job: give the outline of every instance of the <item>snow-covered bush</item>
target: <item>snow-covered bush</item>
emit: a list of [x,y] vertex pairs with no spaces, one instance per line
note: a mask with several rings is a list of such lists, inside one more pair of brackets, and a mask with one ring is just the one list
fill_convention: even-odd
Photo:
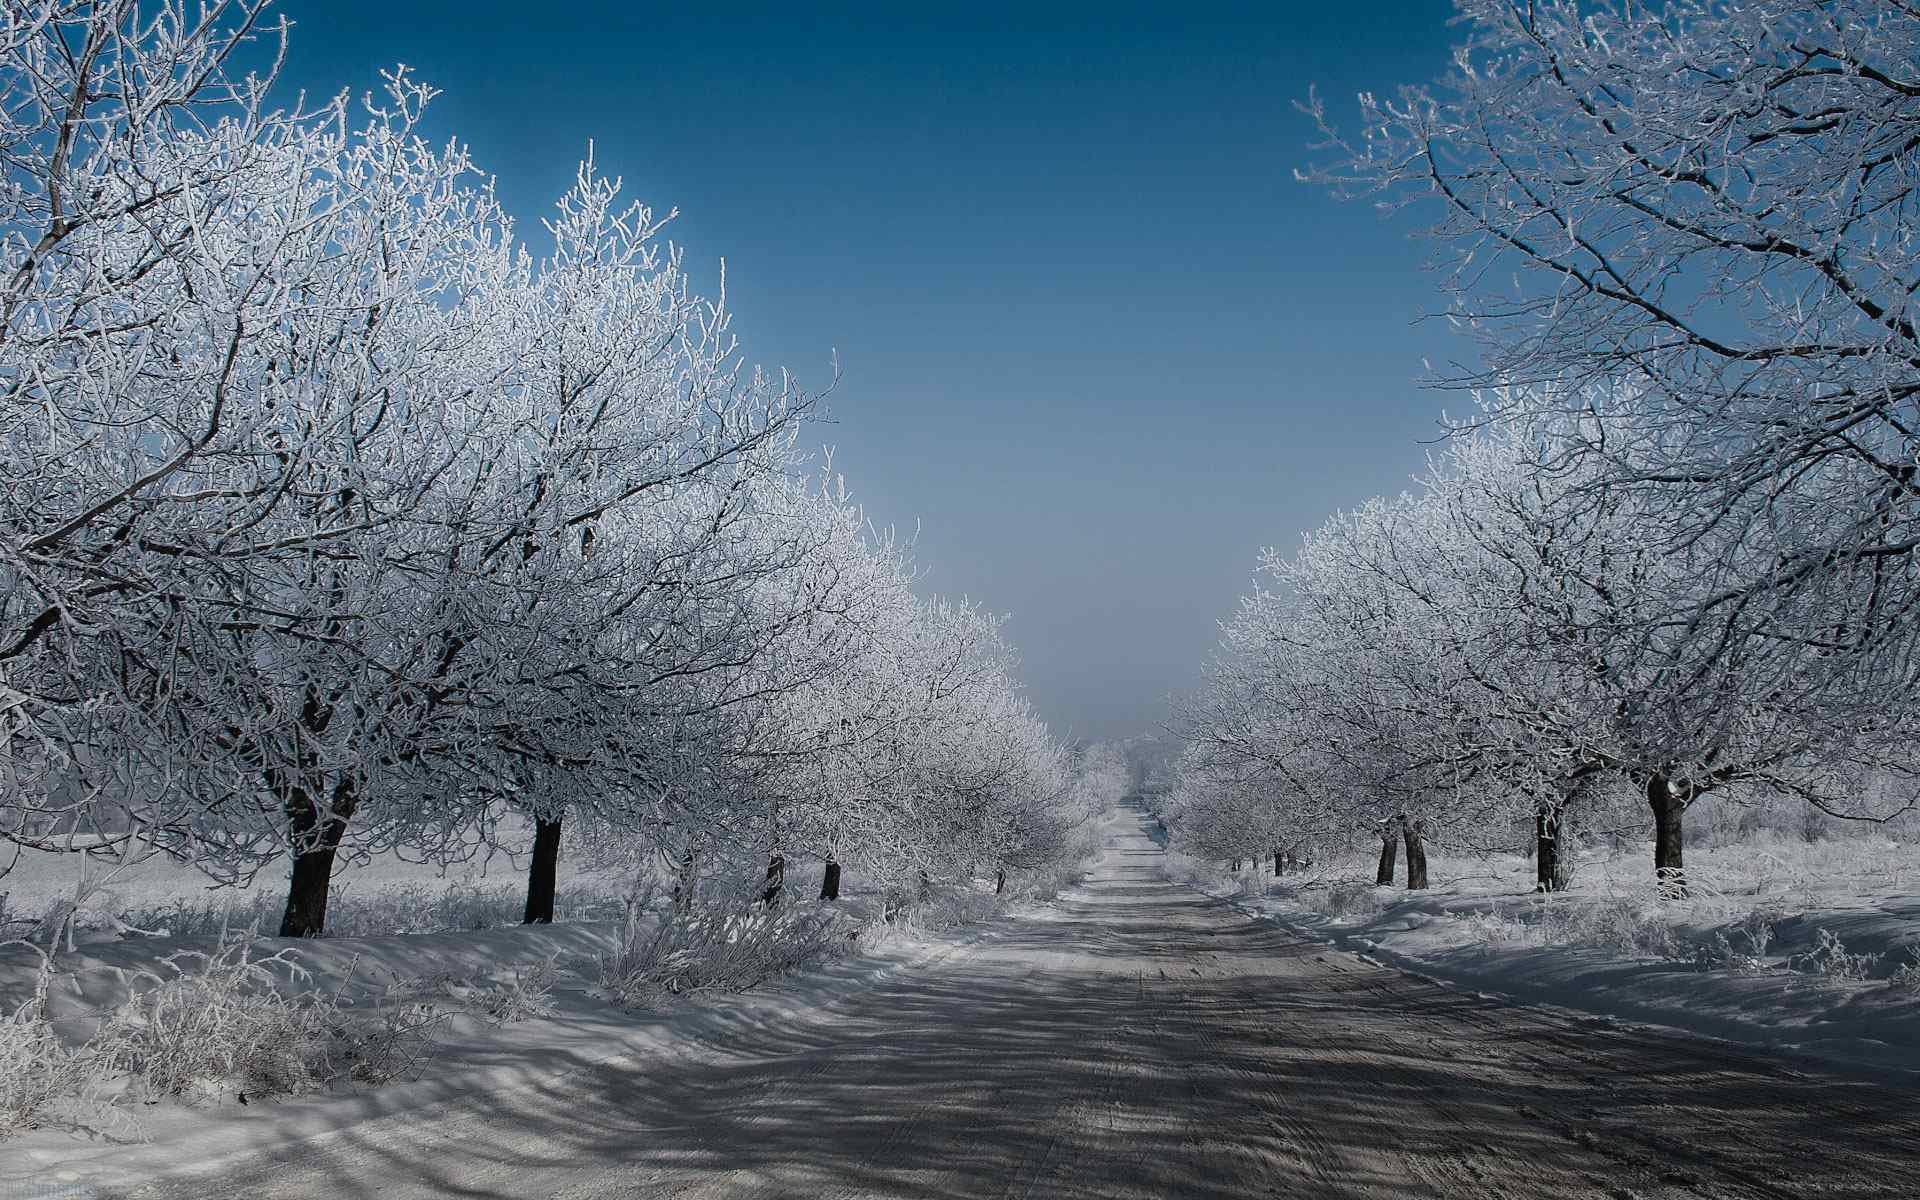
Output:
[[553,987],[561,973],[557,953],[529,966],[513,968],[511,978],[503,981],[478,983],[450,972],[438,975],[403,978],[389,984],[384,993],[385,1008],[419,1006],[455,1013],[472,1013],[501,1025],[555,1014]]
[[1084,859],[1056,863],[1046,867],[1023,873],[1009,880],[1007,894],[1002,898],[1041,902],[1052,900],[1062,892],[1075,885],[1086,873],[1088,862]]
[[641,1003],[667,995],[744,991],[768,980],[845,954],[859,931],[841,910],[823,905],[741,909],[730,906],[705,906],[689,911],[668,910],[650,917],[641,903],[630,906],[619,944],[610,952],[589,957],[575,968],[592,981],[600,994],[621,1003]]
[[434,1001],[417,1001],[382,1008],[374,1013],[352,1018],[341,1018],[332,1029],[334,1054],[329,1064],[335,1072],[326,1082],[335,1082],[342,1078],[357,1084],[378,1084],[415,1077],[433,1052],[438,1036],[454,1013]]
[[1381,889],[1370,884],[1355,881],[1336,883],[1324,888],[1303,889],[1297,894],[1309,907],[1325,916],[1338,919],[1364,918],[1378,914],[1391,902],[1392,897]]
[[1775,924],[1781,914],[1757,910],[1724,928],[1715,930],[1708,942],[1697,948],[1696,959],[1705,968],[1756,974],[1771,970],[1773,965],[1765,956],[1774,936]]
[[341,1078],[377,1083],[401,1073],[440,1019],[430,1005],[408,1006],[367,1019],[350,1012],[338,995],[310,990],[311,978],[287,949],[261,957],[250,934],[226,936],[212,952],[179,951],[167,956],[157,969],[132,972],[132,993],[110,1017],[95,1040],[107,1047],[145,1098],[186,1097],[229,1090],[256,1095],[299,1094],[321,1089]]
[[935,933],[952,930],[978,923],[998,914],[1002,910],[1001,897],[969,887],[936,887],[925,896],[900,903],[894,911],[892,922],[897,928],[916,933]]
[[1860,983],[1870,979],[1884,956],[1878,953],[1851,953],[1837,934],[1831,928],[1818,930],[1819,944],[1810,950],[1790,957],[1787,964],[1794,969],[1842,983]]
[[98,1040],[75,1048],[64,1044],[52,1026],[47,1005],[55,979],[51,956],[32,943],[14,942],[40,955],[31,994],[9,1014],[0,1015],[0,1137],[51,1124],[102,1129],[124,1133],[131,1127],[128,1119],[114,1111],[115,1056]]
[[474,990],[470,998],[489,1019],[502,1024],[553,1016],[555,1012],[552,988],[559,973],[556,956],[550,956],[541,962],[528,967],[515,967],[511,979]]
[[1457,915],[1456,919],[1473,934],[1476,940],[1491,945],[1516,942],[1524,943],[1538,940],[1538,927],[1517,918],[1505,907],[1496,901],[1488,910]]
[[1908,948],[1909,960],[1897,967],[1889,977],[1889,986],[1898,989],[1902,989],[1920,993],[1920,948]]
[[[31,994],[0,1022],[0,1137],[51,1123],[133,1137],[141,1128],[125,1106],[171,1098],[187,1102],[229,1092],[247,1096],[295,1095],[322,1090],[341,1082],[380,1083],[411,1074],[424,1062],[451,1011],[437,1000],[405,1000],[365,1014],[351,1009],[338,992],[317,992],[290,947],[262,956],[250,932],[226,936],[211,952],[181,951],[168,956],[155,968],[128,972],[129,996],[77,1044],[53,1027],[47,998],[61,982],[51,955],[30,943],[18,943],[41,956]],[[518,974],[513,983],[480,990],[478,1009],[507,1021],[544,1003],[551,964]]]

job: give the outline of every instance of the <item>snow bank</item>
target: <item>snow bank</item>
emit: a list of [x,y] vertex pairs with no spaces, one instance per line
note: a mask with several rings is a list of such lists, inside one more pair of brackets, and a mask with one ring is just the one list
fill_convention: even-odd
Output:
[[[1920,971],[1912,967],[1920,944],[1920,892],[1902,891],[1904,872],[1879,889],[1860,886],[1859,877],[1832,875],[1825,891],[1791,869],[1783,886],[1716,888],[1711,860],[1696,873],[1701,894],[1692,901],[1665,905],[1597,863],[1571,893],[1542,897],[1525,890],[1531,864],[1515,859],[1435,861],[1435,886],[1419,893],[1332,879],[1250,880],[1188,863],[1183,881],[1308,938],[1448,983],[1616,1019],[1660,1025],[1856,1068],[1920,1073]],[[1628,872],[1643,864],[1628,854],[1617,865]]]
[[[745,1032],[793,1024],[901,970],[924,967],[998,935],[992,924],[944,935],[869,926],[855,953],[745,994],[702,995],[649,1006],[611,1004],[581,975],[563,975],[553,984],[547,1015],[505,1024],[464,1012],[447,1021],[434,1038],[432,1059],[408,1081],[251,1103],[231,1092],[143,1109],[137,1114],[144,1140],[114,1140],[94,1130],[44,1129],[6,1140],[0,1160],[0,1196],[92,1197],[162,1176],[216,1174],[227,1164],[267,1154],[293,1143],[334,1138],[368,1122],[451,1104],[480,1093],[492,1095],[553,1086],[563,1076],[626,1063],[725,1057]],[[303,988],[336,990],[348,1004],[373,1007],[394,981],[443,979],[469,986],[502,981],[557,957],[562,961],[611,952],[621,937],[618,922],[315,941],[256,938],[260,954],[290,947],[311,976]],[[150,966],[166,950],[199,948],[196,941],[141,939],[89,945],[58,959],[63,978],[54,1009],[70,1035],[80,1036],[126,995],[128,972]],[[22,947],[0,947],[0,1004],[16,1003],[30,986],[37,955]],[[877,898],[861,896],[841,903],[855,921],[877,909]]]

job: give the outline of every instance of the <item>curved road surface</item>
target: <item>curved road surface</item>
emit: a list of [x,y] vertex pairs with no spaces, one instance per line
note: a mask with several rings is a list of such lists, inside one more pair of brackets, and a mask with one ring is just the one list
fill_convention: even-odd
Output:
[[1102,865],[1084,886],[1043,917],[1008,921],[969,949],[891,979],[784,1027],[737,1030],[702,1054],[581,1070],[544,1088],[451,1103],[404,1122],[373,1122],[222,1179],[140,1191],[149,1196],[359,1198],[848,1197],[1450,1197],[1575,1198],[1920,1197],[1920,1125],[1914,1092],[1781,1068],[1757,1053],[1475,997],[1296,940],[1167,881],[1159,848],[1131,824],[1115,824]]

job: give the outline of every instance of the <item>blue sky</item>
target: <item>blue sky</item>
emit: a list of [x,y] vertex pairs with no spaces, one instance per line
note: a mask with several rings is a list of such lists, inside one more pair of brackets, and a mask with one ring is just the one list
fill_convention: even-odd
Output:
[[1350,124],[1355,92],[1436,78],[1458,33],[1445,0],[1359,4],[809,7],[282,0],[295,28],[287,82],[320,92],[374,86],[379,68],[403,61],[442,90],[432,127],[468,143],[529,236],[592,140],[600,166],[655,208],[682,211],[668,231],[710,286],[724,257],[736,328],[752,357],[824,386],[836,350],[844,373],[812,440],[836,446],[834,464],[878,524],[915,529],[929,589],[973,596],[1010,615],[1031,698],[1059,733],[1092,738],[1147,731],[1167,714],[1167,694],[1191,687],[1263,544],[1289,547],[1336,509],[1403,487],[1422,464],[1442,410],[1466,401],[1420,388],[1424,367],[1471,353],[1440,321],[1414,322],[1443,305],[1409,217],[1391,219],[1294,181],[1315,133],[1293,106],[1314,83]]

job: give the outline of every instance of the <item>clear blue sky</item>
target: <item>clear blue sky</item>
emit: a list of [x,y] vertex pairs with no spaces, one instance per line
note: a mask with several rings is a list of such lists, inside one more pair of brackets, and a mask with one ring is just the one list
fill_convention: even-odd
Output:
[[1464,401],[1420,388],[1424,366],[1471,353],[1441,322],[1413,323],[1442,304],[1412,225],[1293,181],[1314,133],[1292,104],[1314,83],[1350,124],[1355,92],[1436,78],[1458,36],[1447,0],[1353,4],[1001,6],[808,6],[282,0],[296,25],[288,82],[322,92],[375,85],[378,67],[403,61],[442,90],[433,126],[468,143],[530,235],[592,139],[600,165],[653,207],[682,211],[669,232],[709,284],[724,257],[736,330],[754,358],[824,385],[836,349],[844,369],[827,424],[813,430],[876,523],[914,530],[931,589],[976,597],[1010,617],[1031,697],[1058,733],[1099,738],[1146,731],[1165,716],[1167,694],[1191,687],[1263,544],[1289,547],[1336,509],[1403,487],[1421,466],[1442,409]]

